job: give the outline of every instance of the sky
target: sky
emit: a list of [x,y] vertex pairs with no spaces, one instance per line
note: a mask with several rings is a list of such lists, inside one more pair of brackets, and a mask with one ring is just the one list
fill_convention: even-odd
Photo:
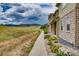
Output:
[[48,16],[50,13],[54,13],[54,12],[56,9],[55,4],[47,3],[0,3],[0,24],[17,24],[15,25],[22,24],[46,24],[48,21]]

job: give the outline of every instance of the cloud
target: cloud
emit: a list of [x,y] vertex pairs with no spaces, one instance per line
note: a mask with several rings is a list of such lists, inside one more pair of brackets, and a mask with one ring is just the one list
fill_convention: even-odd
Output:
[[54,6],[57,4],[53,4],[49,3],[50,4],[40,4],[40,5],[42,8],[42,12],[47,14],[52,13],[54,13],[57,8]]
[[2,13],[3,9],[0,5],[0,13],[1,11]]
[[[3,3],[3,4],[0,4],[1,7],[0,9],[2,8],[1,12],[2,12],[2,14],[1,17],[5,18],[7,22],[7,23],[12,23],[13,22],[13,24],[16,24],[17,23],[17,24],[20,24],[23,23],[23,24],[44,24],[48,22],[48,15],[49,13],[53,13],[56,10],[55,4],[51,4],[51,3],[48,4],[47,2],[46,4],[42,4],[42,3],[40,3],[38,4],[36,3],[34,4],[34,3],[27,3],[27,4],[25,3],[20,4],[20,3],[8,3],[8,4]],[[2,23],[5,22],[4,20]],[[5,10],[4,12],[3,10]],[[4,6],[2,7],[2,6]],[[3,11],[3,12],[2,11]],[[1,19],[1,18],[0,18]],[[1,20],[2,21],[2,20]]]

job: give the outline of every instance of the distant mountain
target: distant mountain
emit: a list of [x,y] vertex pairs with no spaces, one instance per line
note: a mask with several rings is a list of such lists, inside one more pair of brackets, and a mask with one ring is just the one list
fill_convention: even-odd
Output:
[[43,26],[39,24],[18,24],[20,25],[12,24],[0,24],[0,26]]

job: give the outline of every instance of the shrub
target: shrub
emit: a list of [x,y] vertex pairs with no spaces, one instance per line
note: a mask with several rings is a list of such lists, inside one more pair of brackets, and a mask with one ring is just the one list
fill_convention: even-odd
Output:
[[54,44],[50,46],[50,48],[52,52],[57,54],[57,56],[70,56],[70,52],[68,52],[66,53],[58,49],[61,47],[61,46],[57,44],[58,45]]
[[54,43],[58,43],[58,40],[55,40]]
[[47,39],[50,41],[58,40],[57,36],[56,35],[52,35]]
[[59,56],[65,56],[66,54],[60,50],[59,49],[58,53],[55,53]]
[[59,56],[70,56],[70,53],[69,52],[65,53],[63,51],[59,50],[58,53],[55,53]]
[[50,42],[49,40],[48,45],[53,45],[51,41]]
[[44,30],[44,33],[47,34],[48,33],[48,29],[47,26]]
[[45,39],[49,39],[50,35],[45,35],[44,39],[45,37]]
[[45,25],[42,25],[40,29],[42,29],[46,35],[48,32],[48,27],[45,23]]
[[50,46],[51,51],[54,53],[58,53],[58,51],[60,47],[60,45],[53,44],[53,46]]

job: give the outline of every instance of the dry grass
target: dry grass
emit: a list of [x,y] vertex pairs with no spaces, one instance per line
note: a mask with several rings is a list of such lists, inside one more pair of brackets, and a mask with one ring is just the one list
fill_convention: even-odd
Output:
[[39,29],[32,27],[27,28],[29,27],[10,27],[4,26],[0,26],[0,42],[5,41],[10,39],[19,37],[23,35],[31,33]]
[[33,27],[7,27],[1,26],[0,29],[0,55],[28,55],[32,48],[36,39],[38,36],[40,32],[40,29]]

